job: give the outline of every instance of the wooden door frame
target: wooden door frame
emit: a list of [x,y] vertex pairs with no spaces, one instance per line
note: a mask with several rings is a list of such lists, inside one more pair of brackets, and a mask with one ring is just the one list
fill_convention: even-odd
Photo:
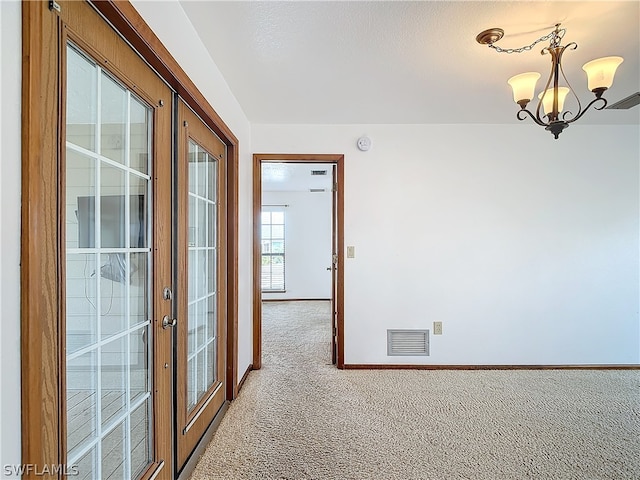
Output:
[[[21,140],[22,174],[20,307],[21,323],[21,358],[22,464],[42,467],[61,464],[66,455],[62,450],[62,394],[59,373],[64,362],[64,351],[60,343],[61,281],[58,253],[63,246],[60,241],[60,219],[58,209],[59,130],[51,125],[59,125],[58,109],[60,90],[58,49],[59,23],[57,12],[45,1],[27,1],[22,3],[22,127]],[[237,396],[238,308],[238,211],[239,143],[237,139],[135,9],[129,2],[112,0],[94,0],[91,4],[159,75],[203,120],[226,144],[228,153],[227,198],[229,218],[227,236],[228,288],[226,398],[230,401]],[[23,478],[36,478],[34,470],[26,473]],[[53,472],[48,478],[59,478],[59,472]],[[59,0],[60,8],[66,8],[65,2]],[[164,105],[170,109],[173,102],[169,101]]]
[[262,367],[262,315],[261,268],[261,237],[262,175],[261,168],[263,163],[321,163],[337,165],[337,200],[338,248],[337,297],[335,301],[337,309],[337,357],[336,366],[340,369],[344,369],[344,154],[269,154],[261,153],[253,155],[253,299],[253,361],[252,368],[256,370]]

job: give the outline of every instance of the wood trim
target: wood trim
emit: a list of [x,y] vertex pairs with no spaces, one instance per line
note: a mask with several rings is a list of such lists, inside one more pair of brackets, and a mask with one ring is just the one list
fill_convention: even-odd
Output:
[[261,199],[262,191],[261,159],[254,155],[253,160],[253,266],[253,312],[252,331],[253,353],[253,370],[261,370],[262,362],[262,292],[260,280],[261,264],[261,213],[262,203]]
[[[50,119],[58,118],[58,97],[49,92],[59,91],[58,69],[52,66],[58,65],[58,17],[47,9],[47,2],[22,2],[22,135],[21,140],[22,158],[21,263],[21,356],[22,464],[41,465],[60,463],[60,389],[58,369],[61,353],[59,343],[58,241],[57,198],[57,182],[51,180],[57,178],[58,147],[57,143],[58,131],[50,126]],[[23,478],[34,478],[28,474]]]
[[345,364],[343,369],[350,370],[640,370],[640,365],[624,364],[613,364],[609,365],[605,364],[594,364],[554,365],[433,365],[409,364],[405,365],[399,364]]
[[227,245],[228,250],[227,319],[227,380],[226,399],[231,400],[237,396],[238,320],[238,300],[239,282],[238,278],[239,198],[239,141],[214,109],[133,6],[128,1],[106,0],[92,0],[93,5],[178,94],[191,109],[220,137],[227,147],[228,166],[227,177],[227,192],[228,218]]
[[262,367],[262,294],[260,282],[260,219],[262,187],[261,166],[263,162],[294,163],[332,163],[337,165],[338,171],[338,206],[338,280],[336,304],[338,313],[337,318],[337,368],[344,369],[344,228],[344,154],[277,154],[259,153],[253,155],[253,300],[253,367],[256,371]]
[[240,387],[237,380],[238,368],[238,306],[239,284],[239,154],[237,140],[233,143],[227,143],[227,237],[226,241],[227,255],[227,320],[226,331],[227,335],[226,384],[226,400],[234,400],[237,396]]
[[337,305],[337,351],[336,366],[340,369],[344,369],[344,337],[345,333],[344,320],[344,285],[345,263],[345,250],[346,248],[344,238],[345,233],[344,210],[345,188],[344,165],[344,156],[337,162],[338,176],[338,190],[337,194],[338,208],[337,214],[338,218],[338,264],[341,268],[338,268],[338,274],[337,297],[336,301]]
[[253,365],[251,364],[250,364],[238,384],[238,392],[243,387],[246,380],[247,380],[248,376],[253,369]]

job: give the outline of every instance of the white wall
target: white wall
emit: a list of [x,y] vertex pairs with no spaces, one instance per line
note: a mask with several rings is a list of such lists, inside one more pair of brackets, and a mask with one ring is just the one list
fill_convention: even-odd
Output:
[[[345,363],[525,364],[640,364],[639,285],[639,180],[640,134],[638,126],[572,126],[557,140],[538,126],[524,125],[416,125],[318,126],[252,125],[252,150],[268,153],[345,153],[345,244],[355,246],[355,258],[345,260]],[[443,336],[432,336],[430,357],[386,357],[386,328],[430,328],[433,321],[443,321]],[[370,152],[358,152],[355,140],[365,132],[374,141]]]
[[263,293],[262,299],[331,299],[331,271],[326,271],[331,265],[332,245],[332,192],[306,192],[292,191],[270,192],[264,191],[262,197],[262,205],[289,205],[281,210],[285,212],[285,253],[285,293]]
[[21,125],[21,4],[16,1],[1,1],[0,6],[0,32],[2,67],[0,77],[0,260],[0,310],[2,317],[2,325],[0,329],[0,431],[0,465],[21,463],[21,450],[20,335],[20,308],[19,271],[20,241]]
[[178,2],[135,0],[131,2],[148,24],[238,139],[240,168],[239,183],[239,261],[238,376],[242,377],[252,361],[252,175],[251,130],[250,125],[245,115]]

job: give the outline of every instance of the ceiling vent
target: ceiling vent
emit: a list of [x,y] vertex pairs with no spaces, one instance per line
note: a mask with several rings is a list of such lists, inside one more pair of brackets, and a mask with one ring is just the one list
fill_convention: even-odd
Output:
[[387,356],[429,356],[429,330],[387,330]]
[[324,192],[327,190],[323,188],[311,188],[308,190],[312,193],[319,193]]
[[326,176],[327,174],[327,170],[311,170],[311,175],[314,176]]
[[629,109],[640,104],[640,92],[637,92],[607,107],[607,109]]

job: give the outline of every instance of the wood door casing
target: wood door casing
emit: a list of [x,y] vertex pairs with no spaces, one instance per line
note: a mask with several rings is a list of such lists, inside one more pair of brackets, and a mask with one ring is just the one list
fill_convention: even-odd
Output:
[[[176,429],[178,459],[178,469],[181,469],[218,411],[226,400],[225,376],[227,357],[226,321],[227,317],[226,285],[227,271],[227,194],[226,185],[227,157],[225,144],[180,100],[178,109],[179,115],[178,183],[177,192],[178,205],[177,266],[178,281],[177,296],[178,317],[177,332],[177,358],[176,383],[177,394]],[[187,391],[188,316],[189,278],[188,246],[189,190],[189,145],[190,141],[201,147],[217,160],[216,244],[217,254],[216,285],[217,320],[216,381],[191,410],[188,408]]]
[[286,163],[315,163],[336,164],[337,189],[335,193],[336,231],[337,258],[336,281],[335,289],[331,295],[335,295],[336,355],[336,366],[340,369],[344,368],[344,200],[344,154],[275,154],[260,153],[253,155],[253,296],[253,358],[252,369],[260,369],[262,365],[262,296],[260,276],[261,266],[261,217],[262,195],[262,180],[261,167],[263,162]]

